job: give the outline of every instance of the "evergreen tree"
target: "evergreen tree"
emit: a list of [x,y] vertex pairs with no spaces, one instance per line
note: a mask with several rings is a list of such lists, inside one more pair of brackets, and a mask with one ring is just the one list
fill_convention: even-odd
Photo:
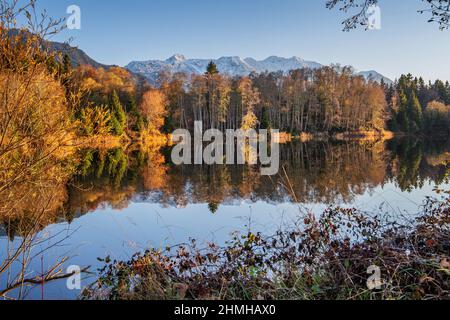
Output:
[[212,214],[216,214],[219,208],[219,204],[215,202],[212,202],[208,204],[208,208]]
[[407,132],[416,132],[422,130],[423,126],[423,108],[419,98],[420,95],[427,97],[425,85],[423,79],[414,78],[411,74],[406,75],[402,75],[399,80],[398,86],[399,100],[399,105],[397,117],[397,121],[402,131]]
[[422,107],[419,101],[415,92],[411,92],[410,100],[408,104],[408,117],[410,120],[410,130],[417,131],[421,130],[423,126],[423,116]]
[[427,93],[428,89],[426,86],[424,79],[421,76],[418,81],[418,89],[417,96],[421,105],[424,106],[426,106],[428,102],[427,99]]
[[399,130],[398,124],[397,121],[397,93],[395,88],[395,84],[391,84],[386,86],[385,93],[386,100],[388,104],[388,111],[389,115],[387,123],[389,130],[394,131],[394,132]]
[[262,111],[261,128],[262,129],[270,129],[271,127],[270,121],[267,109],[264,107]]
[[219,73],[219,71],[216,64],[212,61],[210,61],[207,67],[207,69],[206,74],[209,75],[214,75]]
[[399,108],[397,116],[397,122],[401,130],[405,132],[409,132],[410,130],[410,124],[408,112],[408,100],[407,96],[404,91],[405,90],[400,90],[399,95]]
[[129,101],[129,110],[130,114],[134,119],[134,125],[133,129],[139,132],[145,127],[144,119],[137,106],[137,105],[136,101],[134,97],[131,97]]
[[58,67],[59,65],[54,57],[55,56],[49,56],[46,61],[47,69],[49,72],[49,73],[53,74],[57,72],[58,71]]
[[120,136],[124,133],[124,129],[121,125],[119,121],[117,119],[115,115],[113,115],[112,117],[111,115],[110,125],[112,129],[113,134]]
[[175,122],[173,118],[173,114],[168,114],[165,118],[163,127],[162,128],[162,132],[166,133],[170,133],[174,131],[176,127]]
[[113,132],[117,135],[122,135],[124,132],[126,125],[127,117],[116,91],[113,91],[112,98],[111,96],[110,108],[112,116],[111,123],[112,129],[113,127]]
[[445,93],[446,97],[445,98],[445,102],[448,106],[450,103],[450,85],[449,81],[446,81],[445,86]]
[[439,80],[436,80],[434,84],[434,89],[438,95],[440,101],[445,103],[449,99],[448,97],[448,93],[447,88],[443,81]]
[[67,53],[63,57],[62,65],[62,69],[61,72],[63,76],[68,75],[69,75],[72,69],[72,63],[70,58]]
[[[70,79],[70,76],[72,72],[72,63],[70,58],[66,53],[63,57],[62,63],[59,67],[59,75],[61,79],[62,84],[67,88],[68,88]],[[69,93],[67,90],[67,96]],[[70,101],[69,96],[68,96],[68,101],[69,99]]]

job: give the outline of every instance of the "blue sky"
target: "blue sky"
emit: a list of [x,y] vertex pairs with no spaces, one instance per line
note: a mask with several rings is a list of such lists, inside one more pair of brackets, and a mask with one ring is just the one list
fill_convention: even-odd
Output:
[[382,15],[382,30],[342,32],[341,22],[345,16],[337,11],[330,11],[325,8],[325,0],[94,0],[38,0],[39,7],[47,9],[50,14],[56,17],[66,17],[66,7],[72,4],[80,6],[82,14],[82,30],[66,31],[54,40],[63,40],[73,36],[73,43],[100,63],[124,65],[133,60],[165,59],[177,52],[189,58],[215,58],[232,55],[262,59],[272,55],[288,57],[297,56],[325,64],[334,63],[349,64],[360,70],[374,69],[393,79],[402,73],[411,72],[431,80],[438,78],[450,81],[450,31],[439,31],[437,25],[427,23],[428,17],[416,13],[424,5],[421,0],[380,0]]

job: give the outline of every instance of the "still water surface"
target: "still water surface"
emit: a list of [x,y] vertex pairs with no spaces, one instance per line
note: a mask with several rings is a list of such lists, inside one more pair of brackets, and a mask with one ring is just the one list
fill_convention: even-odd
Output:
[[[113,259],[127,259],[134,253],[153,247],[160,248],[186,242],[193,237],[203,244],[209,241],[224,243],[232,232],[249,230],[270,233],[297,220],[302,213],[309,210],[319,215],[326,207],[338,205],[359,208],[369,213],[386,212],[398,219],[414,216],[427,196],[435,196],[435,186],[450,189],[450,185],[446,177],[450,160],[450,141],[395,140],[385,143],[349,142],[319,142],[286,144],[281,147],[281,175],[270,177],[259,176],[259,168],[246,166],[174,166],[170,164],[170,150],[165,148],[143,152],[138,149],[81,150],[77,174],[64,189],[64,202],[52,223],[43,227],[40,237],[47,239],[32,251],[39,253],[40,248],[52,248],[33,260],[27,269],[29,275],[35,275],[62,257],[70,257],[64,268],[70,265],[89,266],[94,273],[102,264],[96,258],[109,256]],[[26,296],[31,299],[75,299],[81,292],[68,290],[64,280],[30,290]],[[0,228],[0,260],[4,259],[8,247],[18,243],[21,234],[10,223]],[[86,286],[95,280],[95,274],[83,279],[82,285]],[[11,271],[16,272],[21,266],[16,262]],[[6,273],[0,280],[5,281]]]

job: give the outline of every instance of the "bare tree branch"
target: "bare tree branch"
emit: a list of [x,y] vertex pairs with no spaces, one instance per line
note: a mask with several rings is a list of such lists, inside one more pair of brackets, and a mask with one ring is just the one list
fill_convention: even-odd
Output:
[[[326,7],[331,10],[337,8],[337,9],[346,13],[356,10],[356,14],[355,14],[343,21],[344,31],[350,31],[359,27],[362,26],[368,29],[369,25],[368,20],[368,10],[371,6],[378,5],[379,0],[327,0]],[[450,26],[450,0],[420,0],[426,3],[430,7],[427,9],[417,11],[422,14],[426,13],[430,13],[431,17],[427,22],[434,23],[438,23],[441,30],[447,30]]]
[[422,14],[427,12],[431,13],[431,17],[428,22],[438,23],[441,30],[447,30],[450,26],[450,0],[422,0],[429,3],[430,9],[418,11]]

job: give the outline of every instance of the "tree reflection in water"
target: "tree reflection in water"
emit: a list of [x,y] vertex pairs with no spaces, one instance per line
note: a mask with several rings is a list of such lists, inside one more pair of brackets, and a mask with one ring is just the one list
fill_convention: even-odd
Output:
[[116,209],[126,208],[131,201],[135,200],[152,202],[167,206],[185,207],[189,204],[206,203],[213,213],[221,204],[229,204],[237,200],[264,201],[271,203],[291,202],[332,204],[338,201],[349,203],[357,196],[388,183],[395,183],[403,192],[421,187],[428,181],[437,184],[445,183],[450,155],[448,142],[426,142],[407,139],[403,141],[392,141],[387,143],[357,142],[334,143],[330,142],[294,143],[283,145],[281,149],[281,165],[286,172],[296,196],[295,199],[282,187],[284,174],[270,177],[261,175],[258,166],[194,165],[177,166],[170,164],[170,151],[167,147],[150,151],[117,149],[108,151],[96,150],[84,150],[81,157],[80,174],[74,177],[69,187],[69,197],[67,209],[73,217],[79,216],[103,206],[110,206]]
[[[0,267],[0,279],[9,279],[7,288],[0,288],[6,295],[13,288],[18,297],[23,297],[25,285],[36,285],[42,278],[42,274],[26,270],[32,259],[39,259],[39,255],[71,236],[69,230],[51,235],[40,233],[46,226],[65,221],[69,222],[89,212],[108,207],[120,210],[127,208],[133,201],[157,203],[162,206],[182,208],[190,204],[208,204],[208,210],[213,214],[224,204],[229,204],[244,200],[254,202],[261,201],[274,204],[290,202],[332,205],[337,202],[351,203],[355,197],[392,182],[403,191],[410,191],[422,187],[427,183],[441,184],[448,183],[448,169],[450,161],[450,147],[448,141],[425,141],[405,139],[387,142],[331,142],[289,143],[281,146],[281,165],[284,173],[273,177],[261,176],[259,167],[246,165],[234,166],[217,165],[213,166],[176,166],[170,163],[170,148],[163,147],[143,149],[137,146],[107,150],[101,149],[84,149],[69,157],[52,157],[30,175],[7,188],[2,188],[0,196],[0,220],[3,236],[20,241],[8,242],[8,248],[2,251]],[[67,276],[58,268],[66,258],[61,258],[43,275],[49,280]],[[291,190],[284,188],[288,176]]]

